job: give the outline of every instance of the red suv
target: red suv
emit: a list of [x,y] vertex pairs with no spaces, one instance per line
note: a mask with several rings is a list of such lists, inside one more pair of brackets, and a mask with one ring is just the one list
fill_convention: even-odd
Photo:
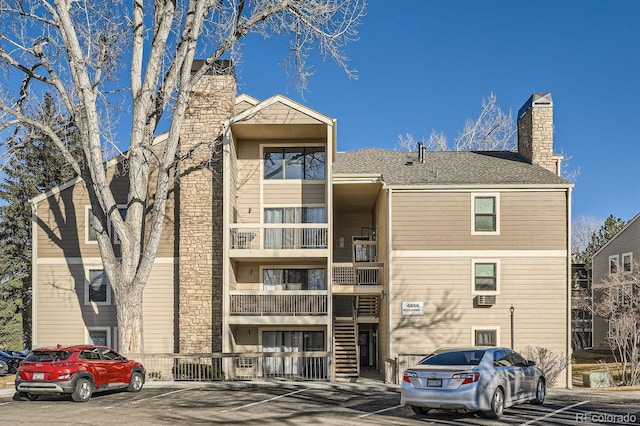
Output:
[[141,390],[145,381],[145,368],[138,362],[127,359],[108,347],[97,345],[81,345],[65,347],[59,345],[54,348],[41,348],[32,350],[21,364],[16,374],[15,387],[19,396],[32,400],[37,399],[39,395],[66,394],[71,394],[72,399],[77,402],[84,402],[89,400],[94,392],[125,388],[131,392],[137,392]]

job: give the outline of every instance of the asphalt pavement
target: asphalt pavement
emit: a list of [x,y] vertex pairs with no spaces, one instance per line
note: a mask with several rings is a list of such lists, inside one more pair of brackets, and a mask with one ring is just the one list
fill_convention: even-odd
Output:
[[[640,390],[605,389],[575,387],[571,389],[559,388],[548,388],[547,393],[547,399],[557,401],[577,402],[588,401],[609,404],[640,404]],[[373,390],[382,388],[390,390],[399,389],[400,385],[386,384],[376,380],[366,379],[360,379],[355,382],[294,382],[278,381],[279,383],[314,388],[367,390]],[[145,387],[170,387],[179,388],[200,386],[205,387],[215,387],[218,382],[197,382],[175,381],[149,381],[145,383]],[[12,396],[15,392],[13,376],[0,377],[0,397]],[[261,381],[251,381],[253,385]]]

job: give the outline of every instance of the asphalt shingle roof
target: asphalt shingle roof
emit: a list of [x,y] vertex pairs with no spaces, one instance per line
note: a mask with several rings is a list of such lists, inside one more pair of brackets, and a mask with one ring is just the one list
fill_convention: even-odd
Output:
[[368,174],[381,173],[384,181],[390,185],[462,185],[466,184],[495,185],[520,184],[524,185],[535,184],[547,185],[568,184],[567,181],[542,167],[531,164],[516,152],[504,151],[456,151],[426,152],[424,163],[419,162],[417,152],[405,152],[385,150],[376,148],[368,148],[349,152],[339,152],[333,166],[333,174]]

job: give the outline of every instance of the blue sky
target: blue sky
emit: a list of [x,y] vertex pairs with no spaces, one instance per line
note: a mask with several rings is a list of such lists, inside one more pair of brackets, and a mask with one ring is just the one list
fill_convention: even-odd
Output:
[[444,132],[451,142],[467,118],[475,118],[480,111],[481,100],[493,92],[501,109],[514,115],[533,92],[551,92],[554,103],[554,150],[571,157],[570,167],[580,169],[573,195],[573,217],[588,216],[603,220],[610,214],[628,221],[640,210],[640,182],[637,171],[640,146],[640,1],[569,1],[539,0],[534,2],[485,0],[410,0],[386,2],[372,0],[359,32],[360,39],[346,48],[352,66],[358,70],[359,78],[351,81],[333,62],[322,63],[315,55],[313,63],[315,73],[303,97],[289,85],[280,65],[287,52],[278,39],[251,39],[245,43],[243,61],[237,65],[238,91],[262,99],[280,93],[338,120],[338,149],[342,151],[371,147],[394,149],[400,134],[410,133],[417,138],[428,137],[432,129]]

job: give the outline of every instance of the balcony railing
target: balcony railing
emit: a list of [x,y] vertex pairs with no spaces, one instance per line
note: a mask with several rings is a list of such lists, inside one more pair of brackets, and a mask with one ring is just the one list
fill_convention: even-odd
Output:
[[319,351],[317,352],[285,352],[209,353],[183,354],[159,353],[127,354],[127,357],[142,362],[146,370],[146,381],[218,381],[263,379],[314,380],[326,381],[330,379],[330,368],[332,356],[331,352]]
[[354,263],[334,263],[332,276],[334,285],[382,285],[382,281],[383,265],[380,263],[369,263],[365,265]]
[[231,249],[240,249],[253,250],[266,249],[270,250],[277,249],[326,249],[328,246],[328,231],[327,224],[266,224],[262,227],[250,227],[235,225],[230,228],[230,239]]
[[292,315],[296,316],[307,315],[327,315],[328,309],[328,296],[327,291],[274,291],[244,292],[232,292],[229,293],[231,298],[230,311],[231,315],[254,315],[261,316],[274,315],[281,316]]

